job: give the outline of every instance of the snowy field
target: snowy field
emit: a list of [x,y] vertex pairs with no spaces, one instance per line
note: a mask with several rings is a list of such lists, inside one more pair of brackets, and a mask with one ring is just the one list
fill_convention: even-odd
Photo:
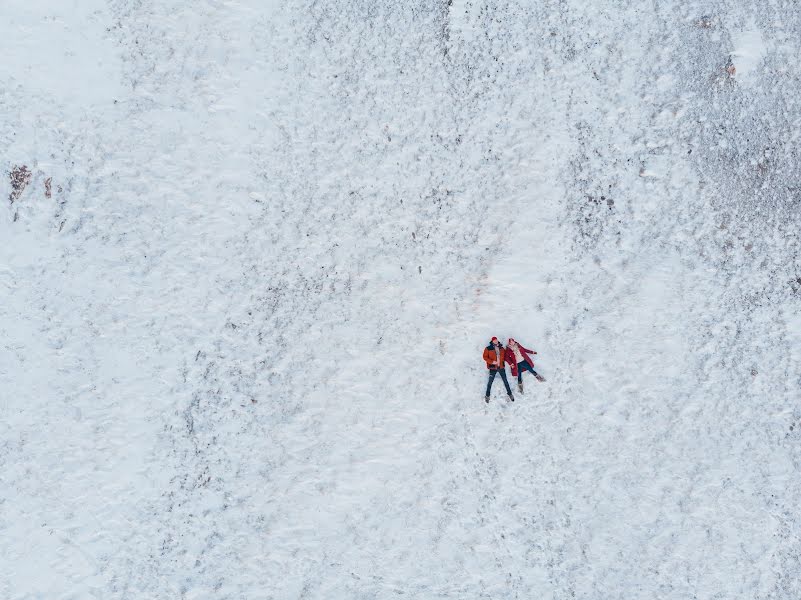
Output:
[[[795,1],[440,0],[3,0],[0,4],[0,527],[0,599],[242,599],[799,600],[801,588],[801,10]],[[548,378],[508,404],[498,380],[487,406],[482,350],[492,335],[515,338],[538,351],[536,368]]]

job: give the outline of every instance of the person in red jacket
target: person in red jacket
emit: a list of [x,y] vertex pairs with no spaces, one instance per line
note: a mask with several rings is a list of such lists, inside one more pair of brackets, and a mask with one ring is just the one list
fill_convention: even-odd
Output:
[[506,362],[511,363],[512,375],[518,377],[518,388],[519,392],[523,392],[522,374],[524,370],[530,371],[538,381],[542,382],[546,380],[533,369],[533,359],[530,358],[529,354],[537,354],[537,352],[526,348],[516,342],[513,338],[509,338],[506,350]]
[[499,374],[505,386],[510,401],[514,402],[514,398],[506,376],[505,365],[507,358],[506,350],[500,342],[497,337],[493,337],[489,345],[484,349],[483,358],[489,371],[489,379],[487,385],[485,397],[485,402],[489,403],[491,387],[493,383],[495,376]]

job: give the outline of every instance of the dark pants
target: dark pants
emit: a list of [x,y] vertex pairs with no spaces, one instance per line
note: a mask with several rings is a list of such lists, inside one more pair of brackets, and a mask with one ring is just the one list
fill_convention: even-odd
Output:
[[518,382],[522,384],[522,374],[524,370],[528,370],[537,378],[537,373],[528,362],[525,360],[517,364],[518,376]]
[[491,387],[495,377],[498,373],[502,379],[506,389],[508,395],[512,396],[512,392],[509,385],[506,374],[505,369],[490,369],[489,378],[485,395],[488,396],[490,395]]

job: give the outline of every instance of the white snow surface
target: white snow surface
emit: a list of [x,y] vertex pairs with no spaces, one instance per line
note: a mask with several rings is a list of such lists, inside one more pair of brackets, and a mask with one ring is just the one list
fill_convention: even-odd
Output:
[[[727,0],[680,2],[449,0],[75,0],[4,0],[0,6],[0,241],[0,597],[11,599],[338,599],[429,598],[798,600],[801,596],[801,278],[799,145],[801,16],[794,2]],[[533,347],[544,384],[526,375],[526,392],[509,404],[498,380],[489,406],[482,401],[486,375],[481,353],[492,334]]]
[[760,30],[752,21],[743,30],[735,32],[733,36],[735,47],[731,54],[733,64],[736,70],[734,74],[740,82],[746,81],[747,82],[753,81],[751,75],[757,68],[766,51]]

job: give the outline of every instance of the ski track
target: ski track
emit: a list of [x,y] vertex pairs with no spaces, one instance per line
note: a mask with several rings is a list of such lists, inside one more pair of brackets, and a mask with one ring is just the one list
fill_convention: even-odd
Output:
[[[2,144],[0,301],[0,553],[7,567],[0,588],[2,598],[545,598],[550,600],[661,598],[795,600],[801,596],[801,482],[801,243],[798,236],[799,14],[791,4],[769,1],[757,7],[734,0],[633,4],[555,0],[534,5],[496,0],[447,2],[94,0],[63,6],[9,0],[0,10]],[[512,336],[538,351],[535,367],[548,382],[525,377],[526,389],[511,405],[497,380],[489,406],[481,401],[487,376],[480,353],[491,335]]]

